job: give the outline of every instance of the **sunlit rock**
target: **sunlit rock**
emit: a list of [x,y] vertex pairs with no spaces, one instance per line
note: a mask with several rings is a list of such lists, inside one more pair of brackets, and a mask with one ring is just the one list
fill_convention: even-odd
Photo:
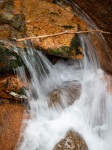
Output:
[[[79,29],[79,25],[77,22],[77,17],[73,16],[75,15],[65,9],[55,4],[52,4],[48,2],[42,1],[30,1],[24,0],[23,4],[24,6],[24,11],[26,24],[26,36],[29,37],[39,36],[56,34],[68,30],[68,31],[77,32]],[[79,36],[76,34],[63,34],[61,35],[55,36],[38,39],[33,39],[34,46],[40,50],[44,51],[46,53],[53,55],[69,58],[81,58],[83,57],[81,45]]]
[[20,139],[19,140],[20,134],[20,132],[22,124],[22,119],[25,118],[25,107],[22,106],[22,105],[2,104],[4,105],[0,105],[0,149],[3,150],[14,150],[16,146]]
[[[63,8],[55,4],[51,4],[55,1],[49,0],[45,0],[29,1],[13,0],[15,1],[9,0],[3,0],[0,4],[0,24],[4,26],[0,26],[1,31],[0,36],[0,40],[5,38],[6,39],[7,39],[18,47],[22,47],[18,44],[23,43],[14,41],[16,39],[20,39],[26,37],[38,36],[49,35],[62,32],[66,30],[71,31],[88,30],[87,20],[83,16],[84,14],[82,15],[83,19],[79,19],[76,15],[73,15],[77,13],[69,6],[68,5],[70,2],[71,6],[74,6],[73,2],[69,1],[64,7],[66,8]],[[48,37],[40,39],[33,39],[34,46],[39,50],[41,50],[51,55],[59,56],[69,58],[83,58],[83,50],[81,47],[80,36],[76,34],[63,34],[58,36]],[[107,72],[111,73],[112,72],[111,67],[112,69],[112,66],[109,60],[111,60],[111,53],[110,49],[106,48],[102,45],[106,45],[106,44],[103,40],[103,44],[99,40],[95,33],[90,34],[90,37],[94,36],[91,40],[95,42],[93,44],[96,48],[96,53],[102,68],[103,69]],[[109,30],[106,25],[102,23],[102,20],[100,20],[100,15],[101,13],[97,11],[96,6],[95,9],[97,16],[91,11],[91,17],[95,20],[101,28],[107,31],[107,28],[109,32]],[[87,3],[85,0],[83,3],[76,1],[84,10],[88,12],[92,6],[91,4],[88,10],[87,8],[90,2]],[[110,42],[111,44],[111,35],[105,35]],[[98,6],[102,9],[104,9],[104,7],[101,2],[100,5],[98,1]],[[107,9],[111,8],[109,6],[105,8],[107,13]],[[108,18],[106,18],[106,22],[108,22]],[[96,3],[92,2],[95,5],[97,5]],[[25,47],[23,46],[23,51]],[[103,16],[106,13],[104,12]],[[93,11],[94,13],[94,9],[92,9]],[[85,22],[83,20],[84,18]],[[0,46],[2,45],[1,43]]]

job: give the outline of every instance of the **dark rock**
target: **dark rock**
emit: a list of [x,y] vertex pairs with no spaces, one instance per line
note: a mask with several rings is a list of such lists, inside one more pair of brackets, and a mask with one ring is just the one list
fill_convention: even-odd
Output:
[[0,43],[0,44],[0,72],[8,71],[12,70],[17,67],[23,64],[22,63],[22,62],[19,56],[18,55],[15,51],[14,47],[11,47],[9,45],[6,46],[9,46],[9,47],[7,47],[1,44],[3,43]]
[[[82,0],[81,2],[78,0],[72,0],[77,4],[78,4],[79,7],[83,9],[82,10],[86,12],[99,28],[105,31],[111,32],[112,34],[112,10],[111,12],[112,8],[112,1],[110,0],[103,1],[99,0],[91,0],[85,1],[87,0]],[[104,35],[104,36],[110,47],[112,50],[112,36],[110,35]]]

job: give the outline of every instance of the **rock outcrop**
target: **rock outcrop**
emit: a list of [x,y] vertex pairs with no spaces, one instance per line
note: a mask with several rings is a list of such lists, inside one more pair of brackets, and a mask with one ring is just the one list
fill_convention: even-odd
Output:
[[[50,3],[53,1],[40,1],[42,0],[31,1],[23,0],[25,1],[17,0],[5,0],[1,2],[0,3],[0,8],[1,6],[0,15],[0,72],[4,72],[4,70],[9,72],[14,68],[22,64],[19,56],[18,53],[25,51],[26,47],[24,43],[25,42],[17,42],[16,39],[20,39],[26,37],[36,36],[40,36],[59,33],[64,31],[67,30],[71,31],[71,29],[75,32],[79,30],[80,23],[76,20],[78,20],[76,16],[75,16],[70,12],[63,8],[55,4]],[[34,39],[33,41],[35,48],[49,54],[68,58],[81,58],[83,57],[81,45],[79,36],[76,34],[64,34],[56,36],[39,39]]]
[[[81,30],[87,30],[87,25],[83,20],[78,18],[76,15],[72,14],[71,9],[68,7],[62,8],[62,7],[55,4],[52,4],[53,0],[44,0],[30,1],[32,2],[25,0],[24,1],[18,0],[5,0],[0,3],[1,12],[0,10],[0,71],[1,73],[5,71],[7,72],[21,64],[21,60],[17,58],[19,57],[15,50],[15,48],[21,53],[25,46],[22,42],[18,42],[14,41],[15,39],[22,38],[25,36],[34,36],[58,33],[67,30],[79,31],[78,30],[79,25]],[[53,55],[58,55],[64,57],[78,58],[83,55],[82,54],[80,44],[80,40],[78,36],[79,35],[67,34],[63,34],[63,35],[45,38],[43,39],[33,40],[35,47],[39,48],[39,50],[42,50],[47,53]],[[97,48],[97,54],[100,59],[100,63],[102,67],[104,70],[109,72],[111,64],[111,63],[108,62],[108,57],[102,46],[98,43],[97,38],[93,37],[94,44]],[[78,51],[74,48],[77,47]],[[69,11],[67,10],[65,9],[69,9]]]
[[20,135],[20,131],[22,126],[22,119],[25,118],[25,107],[21,106],[23,105],[6,104],[2,104],[4,105],[0,105],[0,150],[14,150],[16,146],[20,139],[19,140]]
[[54,150],[88,150],[87,146],[83,139],[79,134],[72,131],[68,132],[65,138],[66,139],[62,139],[55,147]]
[[[20,39],[26,37],[50,35],[68,30],[69,31],[73,31],[75,32],[79,30],[88,30],[87,24],[81,19],[72,13],[72,9],[68,5],[64,8],[55,4],[53,4],[54,0],[40,0],[32,1],[22,0],[24,1],[18,0],[5,0],[0,3],[0,9],[1,7],[0,14],[0,49],[3,51],[8,49],[14,57],[10,57],[9,62],[8,61],[4,63],[3,59],[0,57],[1,61],[0,64],[6,64],[4,67],[2,65],[1,71],[5,69],[12,70],[10,69],[19,65],[17,57],[15,57],[14,48],[17,47],[19,52],[24,51],[25,46],[23,42],[17,42],[13,40]],[[34,46],[39,50],[43,51],[51,55],[59,56],[69,58],[83,58],[82,50],[79,35],[75,34],[64,34],[56,36],[37,39],[33,39]],[[87,12],[89,11],[90,16],[100,28],[107,31],[111,31],[109,16],[105,19],[109,27],[108,29],[104,19],[100,19],[101,14],[98,10],[104,10],[104,4],[94,1],[87,1],[89,2],[83,1],[81,4],[78,0],[73,0]],[[106,72],[111,73],[112,71],[112,66],[110,62],[112,55],[111,50],[107,48],[106,51],[104,46],[97,40],[99,40],[95,35],[93,38],[94,44],[96,47],[96,52],[101,66]],[[106,38],[111,48],[111,39],[110,35],[105,35]],[[109,14],[110,6],[108,5],[103,12]],[[91,9],[96,12],[97,16],[89,10],[93,7],[93,3],[95,8],[96,9]],[[67,3],[74,7],[72,0]],[[106,7],[108,3],[105,3]],[[97,8],[95,6],[98,4]],[[88,7],[90,9],[85,9]],[[7,56],[4,58],[9,58]],[[15,60],[13,64],[11,63]],[[7,68],[7,63],[9,65]]]
[[23,37],[24,33],[24,24],[23,26],[24,19],[24,15],[21,13],[16,11],[15,7],[14,9],[14,5],[15,3],[11,0],[5,0],[1,2],[0,1],[1,6],[0,13],[0,73],[4,73],[3,72],[7,73],[12,72],[13,69],[21,65],[21,62],[20,57],[19,57],[17,52],[19,51],[21,52],[23,48],[23,43],[17,43],[15,40],[15,38],[19,38]]
[[[24,0],[23,2],[25,18],[26,34],[27,37],[33,37],[37,36],[50,35],[58,33],[63,32],[66,30],[70,30],[70,32],[72,28],[72,32],[76,32],[79,30],[79,26],[80,26],[77,22],[75,17],[74,14],[73,14],[65,9],[55,4],[52,4],[48,2],[42,1],[30,1]],[[81,48],[79,36],[76,34],[64,34],[56,36],[37,39],[33,39],[34,46],[40,50],[42,50],[46,53],[53,55],[69,58],[79,58],[84,55],[82,55],[82,50]]]
[[12,46],[15,46],[10,43],[11,42],[5,41],[1,41],[0,50],[0,73],[8,73],[12,72],[13,69],[17,68],[17,67],[22,65],[22,61],[21,59],[15,51],[15,47]]
[[7,102],[8,104],[8,99],[10,104],[10,102],[15,103],[17,103],[18,100],[18,102],[20,101],[21,103],[22,99],[23,98],[19,98],[14,95],[11,95],[11,93],[19,94],[20,95],[24,95],[24,91],[26,87],[25,88],[25,84],[21,81],[19,77],[12,75],[5,75],[2,77],[0,77],[0,103],[4,103]]

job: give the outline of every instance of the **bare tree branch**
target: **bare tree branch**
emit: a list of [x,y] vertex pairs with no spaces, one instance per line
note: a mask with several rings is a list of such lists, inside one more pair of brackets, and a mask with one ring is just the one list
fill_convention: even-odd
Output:
[[59,33],[47,35],[39,36],[29,37],[18,39],[15,40],[19,42],[20,41],[22,41],[32,39],[38,38],[36,39],[38,39],[50,37],[56,36],[64,34],[81,34],[95,32],[99,32],[105,34],[110,34],[110,32],[108,32],[100,30],[95,30],[81,31],[76,32],[67,30]]

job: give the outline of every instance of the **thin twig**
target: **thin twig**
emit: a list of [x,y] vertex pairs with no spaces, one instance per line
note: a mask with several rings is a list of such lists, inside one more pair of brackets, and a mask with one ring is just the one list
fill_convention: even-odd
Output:
[[18,41],[22,41],[32,39],[39,38],[37,39],[50,37],[61,35],[64,34],[81,34],[85,33],[98,32],[106,34],[110,34],[110,32],[106,32],[101,30],[95,30],[81,31],[76,32],[72,31],[69,31],[67,30],[59,33],[47,35],[39,36],[30,37],[18,39],[15,40]]

